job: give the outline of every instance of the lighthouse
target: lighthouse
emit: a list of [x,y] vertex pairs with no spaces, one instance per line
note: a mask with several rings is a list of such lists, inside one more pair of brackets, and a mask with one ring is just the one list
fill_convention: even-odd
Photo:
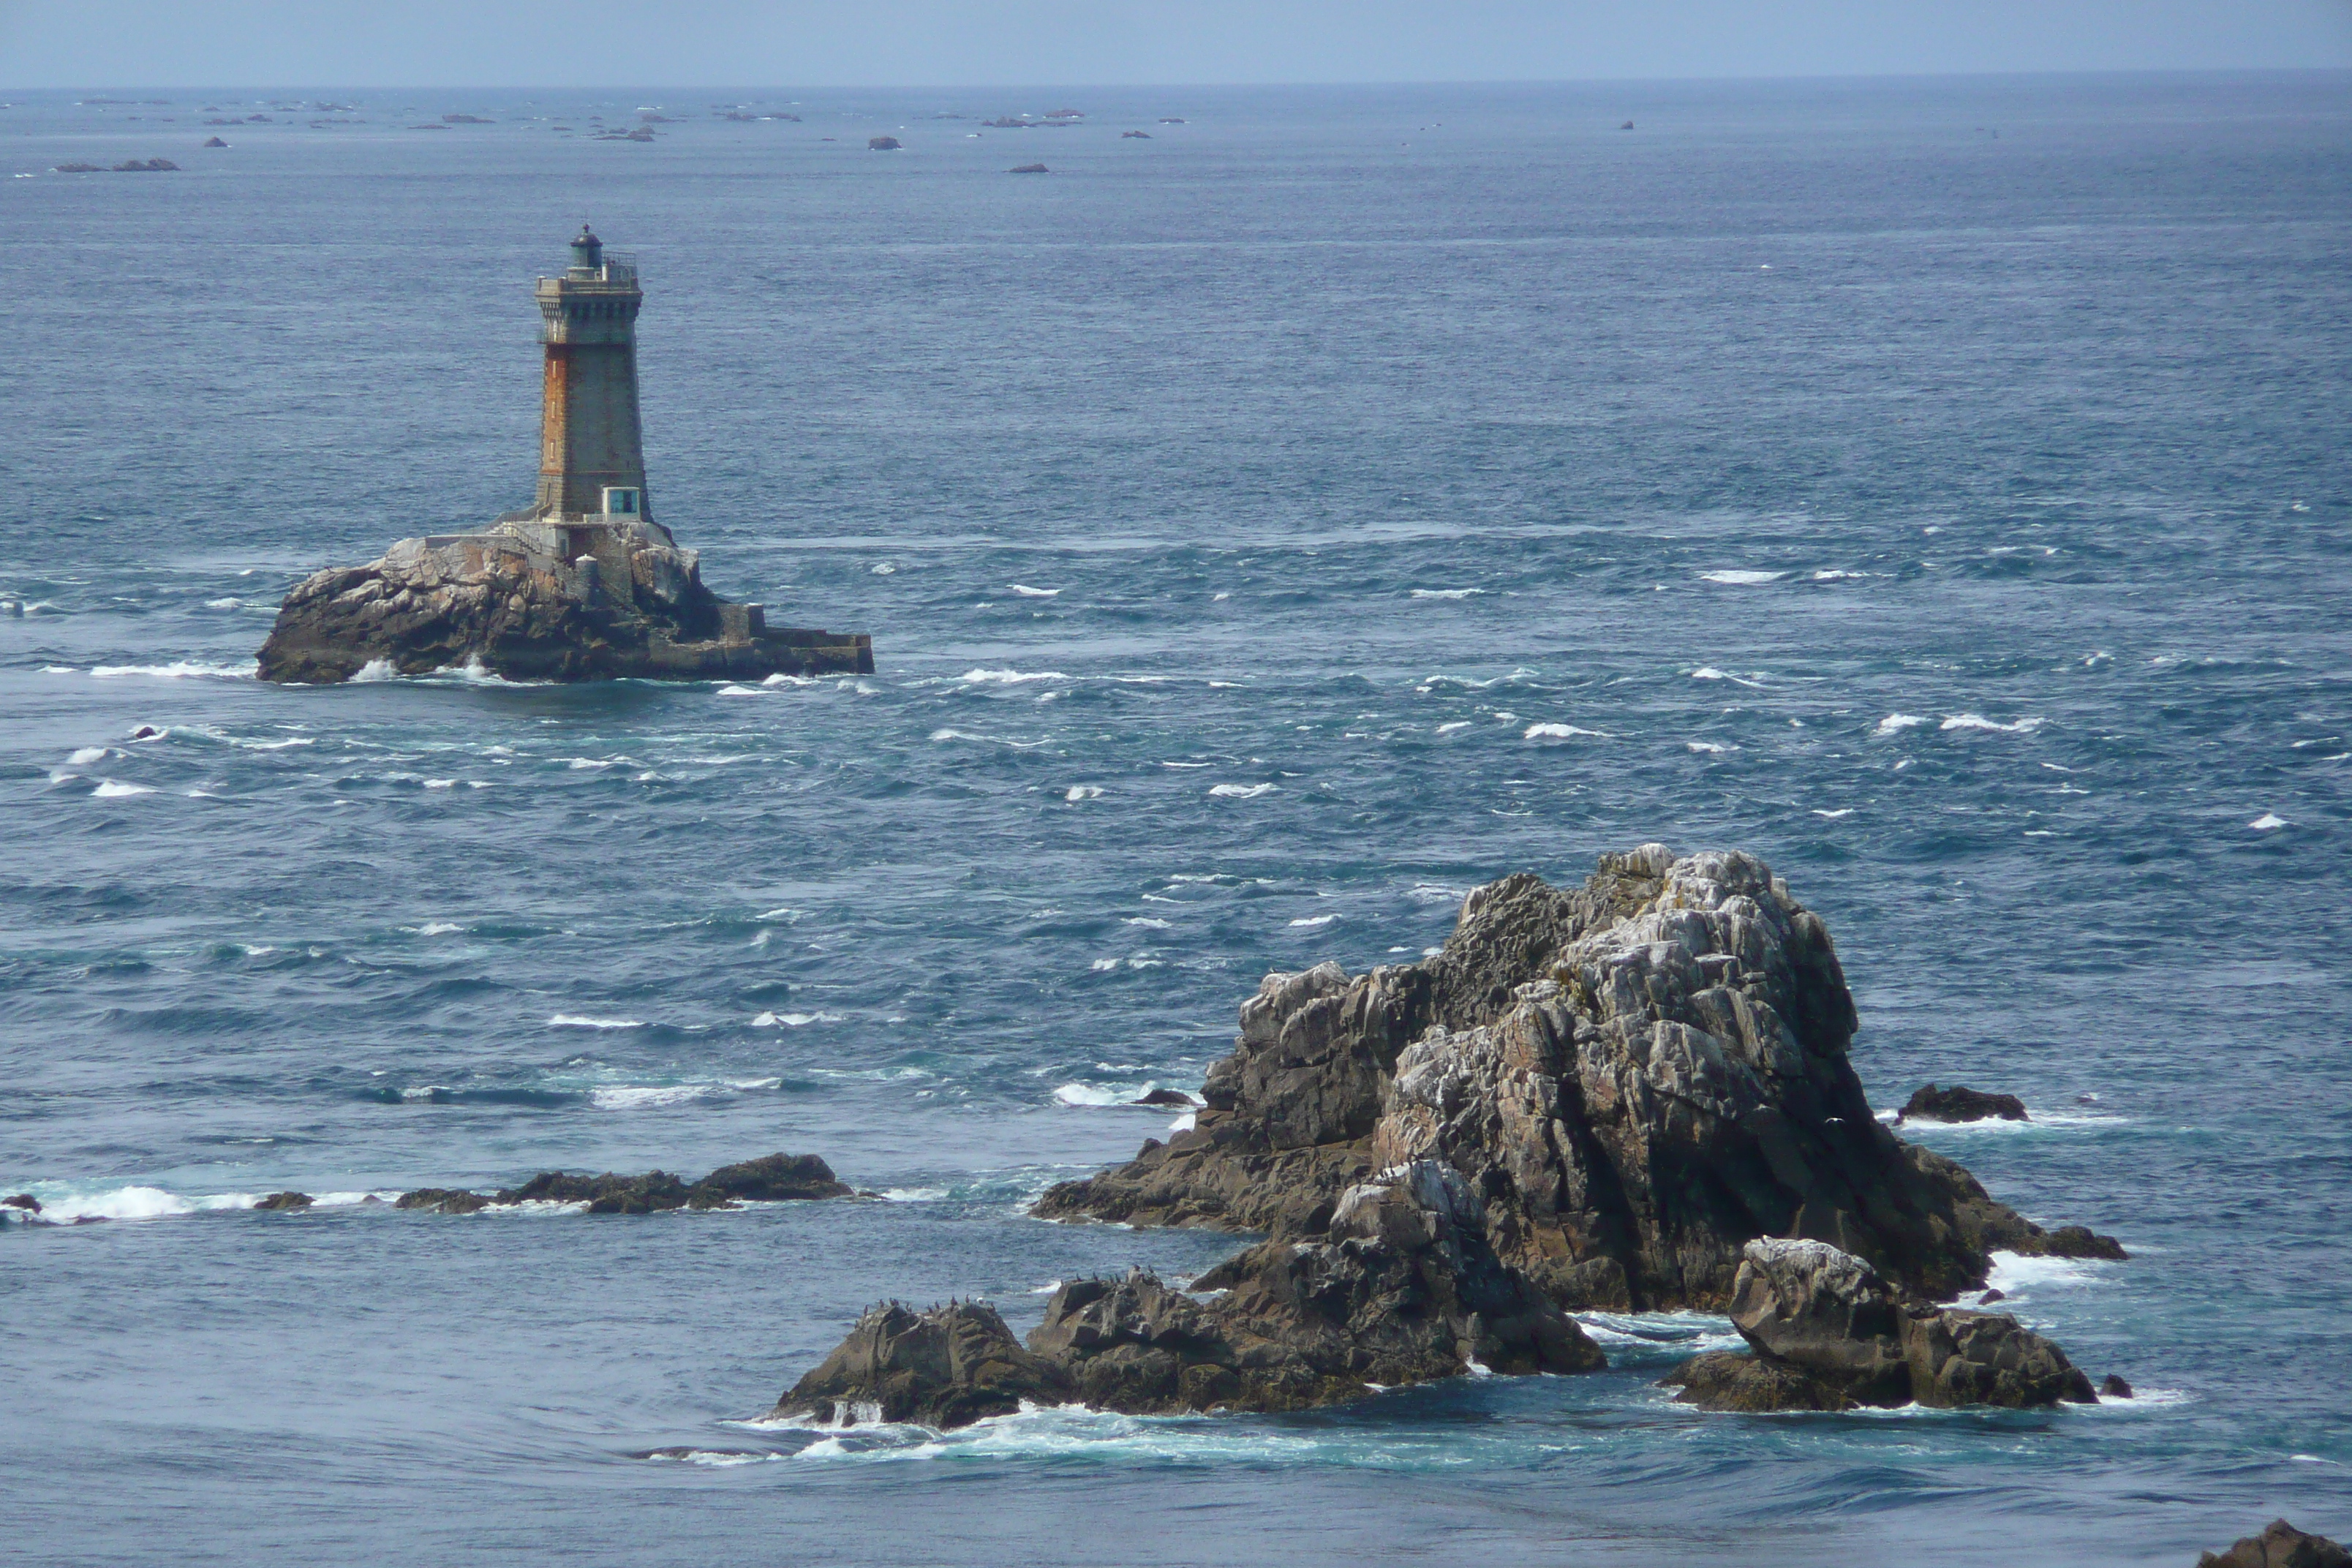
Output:
[[534,509],[537,517],[551,522],[597,517],[641,519],[646,512],[635,330],[643,298],[633,258],[607,252],[586,223],[571,243],[571,263],[562,277],[538,279],[535,296],[542,317],[543,379],[541,462]]

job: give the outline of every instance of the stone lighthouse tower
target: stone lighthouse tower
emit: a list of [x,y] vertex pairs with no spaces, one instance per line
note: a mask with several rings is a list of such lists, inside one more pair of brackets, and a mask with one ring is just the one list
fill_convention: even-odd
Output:
[[633,258],[608,253],[585,224],[571,244],[571,266],[562,277],[538,279],[535,293],[543,321],[544,367],[541,463],[534,510],[548,521],[602,514],[641,517],[646,515],[635,330],[643,298]]

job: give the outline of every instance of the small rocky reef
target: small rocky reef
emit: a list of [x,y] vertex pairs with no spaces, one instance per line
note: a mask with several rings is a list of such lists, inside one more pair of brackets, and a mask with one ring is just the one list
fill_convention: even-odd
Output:
[[1984,1092],[1960,1085],[1946,1089],[1930,1082],[1915,1092],[1897,1113],[1897,1123],[1915,1120],[1955,1123],[1990,1120],[2022,1121],[2031,1120],[2021,1100],[2014,1095]]
[[1681,1390],[1678,1399],[1710,1409],[1751,1412],[1794,1410],[1838,1411],[1861,1406],[2044,1406],[2060,1403],[2097,1404],[2090,1381],[2055,1344],[2026,1330],[2011,1315],[1907,1302],[1863,1260],[1822,1242],[1759,1238],[1745,1245],[1728,1314],[1751,1351],[1706,1353],[1684,1363],[1662,1381]]
[[775,674],[872,673],[870,637],[767,626],[762,606],[722,601],[701,583],[698,552],[678,547],[667,529],[646,519],[593,526],[567,526],[525,515],[504,519],[485,532],[403,540],[369,564],[318,571],[290,590],[258,658],[260,677],[277,682],[329,684],[373,672],[412,676],[472,666],[509,679],[568,681],[617,678],[759,679]]
[[[520,1186],[488,1194],[467,1189],[425,1188],[404,1193],[396,1201],[396,1207],[460,1215],[532,1202],[583,1204],[590,1214],[646,1214],[680,1209],[703,1210],[730,1208],[740,1203],[817,1199],[851,1195],[854,1189],[837,1180],[828,1164],[818,1156],[780,1153],[725,1166],[692,1184],[661,1170],[637,1175],[578,1175],[558,1171],[541,1173]],[[306,1208],[310,1201],[300,1194],[279,1194],[267,1207]]]
[[1180,1290],[1145,1271],[1064,1283],[1048,1302],[1043,1323],[1022,1343],[990,1306],[960,1301],[918,1312],[894,1301],[870,1308],[832,1355],[785,1393],[772,1414],[838,1424],[877,1420],[950,1427],[1035,1405],[1072,1404],[1136,1414],[1299,1410],[1358,1398],[1381,1389],[1479,1372],[1576,1373],[1603,1365],[1601,1351],[1538,1286],[1493,1254],[1473,1195],[1457,1173],[1437,1162],[1419,1162],[1349,1188],[1318,1242],[1265,1242],[1237,1254]]
[[1431,1160],[1459,1173],[1496,1255],[1569,1309],[1723,1310],[1734,1300],[1748,1242],[1759,1237],[1813,1239],[1856,1257],[1906,1298],[1938,1301],[1984,1286],[1991,1251],[2121,1258],[2117,1243],[2075,1226],[2047,1232],[1997,1201],[1958,1163],[1900,1139],[1875,1120],[1847,1054],[1858,1017],[1827,929],[1759,859],[1736,851],[1678,857],[1656,844],[1602,858],[1583,888],[1566,891],[1524,873],[1475,889],[1438,956],[1351,977],[1335,964],[1269,977],[1243,1006],[1235,1050],[1208,1071],[1196,1125],[1112,1171],[1050,1189],[1037,1212],[1055,1217],[1264,1231],[1288,1242],[1329,1236],[1345,1194],[1377,1172]]
[[2224,1552],[2201,1552],[2197,1568],[2352,1568],[2352,1551],[2332,1540],[2300,1531],[2283,1519],[2274,1521],[2258,1535],[2241,1539]]

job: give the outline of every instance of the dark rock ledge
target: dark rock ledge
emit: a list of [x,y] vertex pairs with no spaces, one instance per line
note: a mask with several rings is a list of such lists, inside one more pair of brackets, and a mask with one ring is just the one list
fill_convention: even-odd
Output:
[[2024,1329],[2010,1315],[1907,1303],[1862,1260],[1819,1241],[1761,1239],[1746,1244],[1729,1311],[1734,1324],[1751,1347],[1750,1353],[1710,1352],[1685,1363],[1661,1381],[1682,1390],[1677,1398],[1709,1409],[1753,1412],[1793,1410],[1838,1411],[1863,1405],[1994,1406],[2025,1407],[2099,1402],[2088,1379],[2055,1344]]
[[1995,1119],[2020,1121],[2031,1120],[2021,1100],[2014,1095],[1984,1092],[1960,1085],[1945,1089],[1931,1082],[1916,1091],[1897,1114],[1897,1122],[1916,1120],[1957,1123]]
[[1421,1162],[1348,1190],[1321,1241],[1262,1243],[1224,1261],[1181,1291],[1144,1271],[1065,1283],[1024,1345],[989,1305],[960,1301],[918,1312],[894,1301],[869,1308],[836,1351],[782,1395],[772,1414],[840,1424],[889,1420],[947,1428],[1034,1405],[1071,1404],[1130,1413],[1287,1411],[1348,1401],[1386,1388],[1474,1373],[1580,1373],[1604,1364],[1601,1350],[1537,1286],[1493,1255],[1462,1178],[1439,1163]]
[[2301,1531],[2282,1519],[2274,1521],[2257,1536],[2242,1538],[2225,1552],[2201,1553],[2197,1568],[2352,1568],[2352,1552],[2332,1540]]
[[1458,1171],[1473,1194],[1492,1249],[1568,1308],[1722,1310],[1731,1300],[1747,1243],[1759,1237],[1811,1238],[1856,1255],[1909,1299],[1941,1300],[1985,1286],[1991,1251],[2121,1258],[2120,1245],[2075,1226],[2047,1232],[1997,1201],[1958,1163],[1899,1139],[1875,1120],[1847,1054],[1859,1018],[1826,928],[1759,859],[1735,852],[1683,857],[1655,844],[1601,858],[1595,875],[1571,892],[1518,874],[1471,892],[1453,936],[1434,959],[1349,976],[1336,964],[1268,977],[1243,1008],[1236,1049],[1209,1070],[1195,1127],[1100,1175],[1051,1188],[1037,1206],[1044,1216],[1266,1231],[1286,1241],[1327,1236],[1342,1194],[1377,1170],[1433,1159]]
[[692,1184],[669,1173],[656,1171],[639,1175],[576,1175],[558,1171],[541,1173],[520,1187],[488,1194],[464,1189],[424,1188],[402,1194],[396,1207],[461,1215],[528,1202],[585,1203],[590,1214],[645,1214],[679,1209],[707,1210],[732,1207],[739,1202],[817,1199],[850,1195],[853,1189],[837,1180],[830,1167],[818,1156],[779,1153],[722,1167]]

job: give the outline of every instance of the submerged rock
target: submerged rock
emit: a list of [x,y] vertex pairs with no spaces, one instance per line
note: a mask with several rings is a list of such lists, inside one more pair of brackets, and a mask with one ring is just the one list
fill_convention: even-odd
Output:
[[1979,1091],[1960,1085],[1945,1089],[1931,1082],[1916,1091],[1897,1114],[1897,1122],[1915,1119],[1956,1123],[1995,1119],[2021,1121],[2031,1120],[2021,1100],[2016,1096]]
[[1812,1237],[1864,1258],[1910,1294],[1938,1300],[1984,1286],[1991,1250],[2120,1258],[2114,1240],[2074,1229],[2052,1235],[1998,1203],[1958,1163],[1899,1140],[1875,1121],[1847,1054],[1858,1018],[1826,928],[1760,860],[1735,852],[1677,858],[1662,845],[1604,857],[1582,889],[1566,892],[1523,873],[1474,890],[1446,946],[1432,960],[1349,976],[1336,964],[1267,978],[1243,1008],[1235,1051],[1209,1069],[1195,1125],[1119,1168],[1050,1189],[1037,1206],[1042,1215],[1266,1230],[1283,1240],[1323,1236],[1343,1192],[1374,1170],[1432,1158],[1460,1172],[1476,1195],[1493,1249],[1569,1307],[1719,1308],[1729,1300],[1746,1242],[1759,1237]]
[[1471,1194],[1455,1172],[1424,1162],[1349,1190],[1323,1242],[1267,1242],[1238,1253],[1180,1291],[1143,1270],[1061,1285],[1024,1350],[989,1309],[967,1305],[915,1315],[893,1304],[870,1310],[830,1358],[786,1394],[775,1413],[835,1418],[864,1405],[889,1418],[948,1426],[1032,1403],[1067,1403],[1134,1414],[1296,1410],[1360,1397],[1377,1389],[1480,1373],[1578,1373],[1603,1365],[1602,1352],[1539,1289],[1492,1254]]
[[520,1186],[487,1194],[463,1189],[425,1188],[401,1194],[396,1207],[463,1215],[529,1202],[583,1204],[590,1214],[646,1214],[682,1209],[702,1210],[733,1208],[740,1202],[808,1200],[851,1195],[854,1189],[837,1180],[825,1162],[816,1156],[779,1153],[719,1168],[695,1184],[661,1170],[633,1176],[606,1173],[592,1176],[555,1171],[541,1173]]
[[1685,1402],[1717,1410],[1827,1410],[1917,1404],[1941,1407],[1978,1405],[2022,1407],[2098,1401],[2089,1381],[2055,1344],[2025,1329],[2009,1315],[1911,1304],[1858,1258],[1815,1241],[1761,1239],[1748,1243],[1729,1309],[1733,1323],[1751,1347],[1751,1354],[1716,1352],[1688,1362],[1664,1379]]
[[41,1212],[42,1205],[37,1197],[29,1194],[18,1194],[0,1200],[0,1206],[18,1209],[36,1214]]
[[870,638],[766,626],[762,606],[722,602],[700,582],[698,552],[677,547],[667,531],[647,520],[609,526],[566,525],[525,518],[506,520],[483,533],[402,540],[373,563],[317,572],[289,592],[259,657],[258,673],[265,680],[334,684],[371,671],[412,676],[472,665],[506,679],[566,681],[606,678],[761,679],[769,675],[873,671]]
[[2284,1519],[2273,1521],[2260,1535],[2241,1539],[2224,1552],[2200,1553],[2197,1568],[2352,1568],[2352,1552],[2334,1541],[2297,1530]]

